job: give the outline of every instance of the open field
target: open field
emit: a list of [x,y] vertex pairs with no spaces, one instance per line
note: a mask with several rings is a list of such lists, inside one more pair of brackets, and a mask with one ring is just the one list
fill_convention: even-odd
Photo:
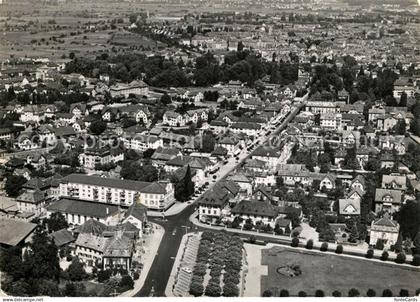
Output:
[[[369,288],[374,289],[379,297],[384,289],[391,289],[394,295],[398,295],[401,288],[409,290],[410,295],[414,295],[416,289],[420,288],[420,272],[410,267],[405,267],[342,256],[338,256],[330,254],[323,254],[312,251],[301,250],[278,247],[272,247],[274,248],[262,250],[262,265],[268,265],[268,276],[262,276],[261,281],[261,292],[270,289],[277,297],[281,289],[287,289],[291,296],[296,296],[299,291],[305,291],[309,296],[314,295],[315,291],[319,289],[324,291],[325,295],[330,296],[333,291],[337,290],[341,292],[343,296],[347,296],[348,292],[351,288],[356,288],[364,297]],[[292,265],[298,265],[301,271],[300,275],[292,277],[277,272],[278,268]]]

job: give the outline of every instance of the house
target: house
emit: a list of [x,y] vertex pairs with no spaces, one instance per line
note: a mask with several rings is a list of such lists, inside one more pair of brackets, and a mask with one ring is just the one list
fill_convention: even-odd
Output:
[[163,147],[163,139],[155,136],[138,134],[139,133],[125,133],[122,140],[125,148],[134,150],[139,151],[144,151],[148,149],[153,149],[155,150]]
[[237,136],[229,135],[230,136],[226,136],[221,139],[216,143],[216,147],[221,147],[227,150],[229,156],[235,156],[241,152],[242,146],[242,142]]
[[103,147],[98,147],[88,148],[83,151],[83,153],[79,154],[79,159],[80,165],[86,169],[95,169],[98,165],[102,166],[111,164],[119,162],[124,160],[124,152],[119,148],[112,148],[109,146],[105,146]]
[[8,248],[17,246],[21,246],[23,247],[26,243],[30,242],[32,235],[37,226],[36,224],[22,221],[14,219],[5,218],[1,217],[0,220],[0,248]]
[[337,129],[341,128],[342,120],[342,116],[340,113],[330,112],[320,113],[320,124],[322,128],[333,130],[337,130]]
[[411,97],[410,98],[414,97],[416,90],[413,83],[412,79],[406,78],[400,78],[395,81],[394,86],[393,94],[394,98],[398,100],[400,99],[403,92],[406,93],[407,97]]
[[275,148],[266,146],[260,146],[252,153],[251,158],[257,160],[262,161],[266,163],[269,169],[273,170],[276,169],[277,165],[280,163],[281,151]]
[[134,252],[134,240],[124,235],[122,231],[116,231],[116,233],[113,237],[108,239],[102,258],[103,269],[112,269],[116,267],[125,270],[130,271],[132,264],[132,259]]
[[135,202],[140,202],[150,209],[161,210],[167,209],[175,202],[173,185],[171,183],[162,181],[158,182],[146,182],[106,178],[81,174],[71,174],[60,180],[60,196],[74,198],[101,203],[117,205],[129,207]]
[[350,186],[353,190],[357,190],[364,193],[366,189],[366,182],[364,176],[359,174],[353,179],[350,185]]
[[407,180],[406,176],[397,174],[393,174],[389,175],[383,175],[382,178],[382,183],[381,187],[385,189],[403,190],[403,191],[407,189]]
[[319,190],[323,190],[323,188],[328,189],[326,190],[331,190],[335,189],[335,182],[336,178],[335,176],[331,174],[328,174],[321,178],[319,186]]
[[66,220],[69,225],[81,225],[90,219],[96,220],[104,224],[108,225],[119,219],[118,218],[119,214],[119,210],[118,206],[110,204],[104,204],[81,200],[69,198],[62,198],[52,203],[46,207],[48,217],[53,213],[58,212],[62,213]]
[[55,245],[59,248],[61,248],[70,244],[74,243],[76,239],[75,238],[72,234],[71,232],[66,229],[62,229],[51,233],[50,237],[51,236],[53,240]]
[[251,195],[254,182],[249,178],[243,174],[241,173],[235,173],[232,175],[228,176],[228,180],[238,184],[241,189],[241,191],[245,192],[246,195]]
[[149,125],[150,119],[149,121],[150,112],[148,108],[146,106],[142,105],[128,105],[130,106],[126,106],[119,108],[120,113],[122,117],[126,117],[131,118],[137,122],[137,123],[141,122],[145,125]]
[[134,225],[139,231],[140,237],[143,233],[143,231],[147,222],[147,208],[143,204],[139,203],[136,202],[131,205],[124,214],[123,219],[123,223],[127,223],[128,222]]
[[40,191],[40,190],[31,191],[27,190],[24,190],[17,198],[16,200],[18,209],[23,212],[27,212],[35,214],[37,216],[39,216],[44,213],[44,207],[46,203],[46,198],[45,193]]
[[158,147],[153,154],[151,158],[153,166],[163,166],[170,160],[174,158],[182,155],[182,153],[176,148],[168,148]]
[[254,225],[257,223],[261,223],[264,225],[268,225],[272,228],[274,228],[278,217],[278,209],[274,206],[273,206],[269,200],[242,200],[234,206],[231,212],[230,220],[233,221],[237,217],[242,218],[242,225],[245,224],[246,220],[250,218]]
[[230,130],[234,133],[243,133],[247,135],[247,136],[256,137],[258,136],[262,128],[261,125],[247,122],[235,122],[237,123],[233,123],[230,127]]
[[70,114],[71,114],[77,119],[79,119],[85,116],[89,115],[89,110],[87,109],[87,105],[84,103],[74,103],[70,105]]
[[199,220],[203,222],[211,222],[215,219],[217,220],[222,218],[229,213],[229,195],[228,191],[222,189],[218,186],[214,188],[204,194],[198,203],[199,208],[198,210],[199,216]]
[[175,127],[185,126],[187,122],[184,118],[184,116],[174,111],[166,111],[163,116],[163,124]]
[[339,215],[348,216],[359,216],[361,213],[360,199],[352,199],[348,198],[350,199],[339,199],[338,202],[339,203],[338,212]]
[[127,98],[131,95],[129,94],[136,95],[147,95],[149,91],[148,85],[144,82],[140,80],[134,80],[128,84],[120,83],[118,83],[110,87],[110,93],[113,98],[115,97],[119,97],[123,96],[123,97]]
[[399,210],[402,203],[402,192],[399,190],[377,188],[375,192],[375,212],[377,213],[384,212],[388,212],[392,214],[398,211]]
[[388,214],[383,217],[375,220],[371,223],[369,239],[369,244],[373,246],[380,240],[381,240],[387,250],[396,243],[398,239],[400,227],[398,223],[390,218]]

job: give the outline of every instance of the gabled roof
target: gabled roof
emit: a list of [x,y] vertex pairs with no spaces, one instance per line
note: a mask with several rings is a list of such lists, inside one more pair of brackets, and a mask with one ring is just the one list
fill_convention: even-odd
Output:
[[63,198],[49,205],[46,209],[50,212],[57,212],[73,214],[82,215],[87,217],[102,218],[106,218],[115,214],[118,212],[118,207],[117,205],[102,203],[93,202],[67,198]]
[[278,216],[278,209],[269,202],[271,201],[255,200],[243,200],[236,205],[231,211],[233,214],[244,215],[251,215],[267,217],[274,218]]
[[77,233],[83,233],[90,234],[98,236],[102,235],[102,234],[107,228],[108,227],[104,224],[95,219],[89,219],[83,224],[77,227],[76,230]]
[[131,216],[139,220],[139,221],[143,221],[147,220],[147,209],[144,205],[140,203],[134,202],[128,209],[124,214],[124,219],[125,219]]
[[55,232],[51,233],[51,237],[52,237],[54,242],[57,247],[61,247],[62,246],[70,243],[75,241],[75,239],[71,233],[71,232],[66,229],[62,229]]
[[389,196],[392,198],[392,203],[401,203],[402,199],[402,192],[399,190],[395,190],[387,189],[377,188],[375,192],[375,201],[378,202],[382,202],[384,197]]
[[339,214],[342,215],[360,215],[361,211],[360,200],[358,199],[339,199]]
[[26,222],[18,220],[10,219],[0,218],[0,244],[11,246],[16,246],[26,238],[34,231],[37,226],[36,224]]
[[389,218],[385,216],[385,217],[380,218],[372,222],[372,225],[375,226],[393,227],[395,228],[399,227],[399,225],[397,221],[392,220]]

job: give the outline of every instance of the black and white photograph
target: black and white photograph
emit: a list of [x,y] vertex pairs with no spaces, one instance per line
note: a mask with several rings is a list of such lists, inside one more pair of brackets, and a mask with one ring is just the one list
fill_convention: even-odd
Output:
[[127,302],[134,298],[194,299],[231,298],[260,301],[271,298],[304,299],[375,298],[392,302],[420,302],[420,0],[0,0],[0,298],[2,302],[48,302],[65,298],[76,301],[104,297]]

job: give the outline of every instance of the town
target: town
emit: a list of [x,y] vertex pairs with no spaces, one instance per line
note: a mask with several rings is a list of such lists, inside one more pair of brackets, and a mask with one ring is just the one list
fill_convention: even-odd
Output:
[[101,297],[325,297],[404,297],[420,295],[420,8],[414,0],[394,1],[322,0],[306,1],[294,0],[272,1],[127,0],[120,3],[104,0],[0,0],[0,296]]

